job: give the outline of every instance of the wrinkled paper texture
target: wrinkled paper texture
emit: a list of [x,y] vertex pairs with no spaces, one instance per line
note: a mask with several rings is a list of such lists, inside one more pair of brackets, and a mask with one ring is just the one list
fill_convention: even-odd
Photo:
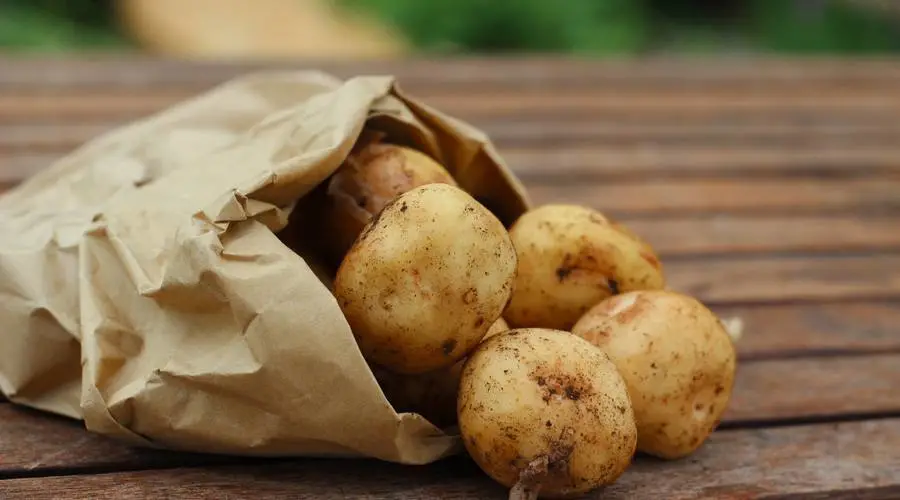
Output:
[[260,72],[238,78],[160,113],[95,139],[0,198],[0,391],[13,402],[83,420],[88,429],[138,445],[194,451],[248,455],[364,456],[405,463],[427,463],[460,450],[459,437],[442,431],[417,414],[395,412],[375,381],[335,300],[310,255],[284,237],[302,210],[304,197],[338,168],[364,130],[378,130],[392,141],[417,147],[445,164],[461,186],[508,224],[530,206],[524,190],[482,132],[403,94],[392,77],[360,77],[343,81],[320,72]]

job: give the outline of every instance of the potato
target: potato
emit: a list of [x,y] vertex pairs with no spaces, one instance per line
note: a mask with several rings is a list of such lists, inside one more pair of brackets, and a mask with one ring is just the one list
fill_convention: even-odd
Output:
[[638,450],[667,460],[683,457],[695,451],[715,429],[729,401],[733,386],[736,367],[736,354],[730,337],[716,315],[694,298],[673,291],[635,291],[610,298],[593,307],[576,323],[572,332],[606,351],[626,381],[634,408],[638,429]]
[[498,218],[466,192],[456,187],[444,184],[427,184],[413,189],[395,198],[367,225],[342,262],[335,277],[334,293],[366,359],[391,371],[408,374],[423,373],[448,367],[460,360],[478,344],[507,304],[516,272],[516,254],[505,228]]
[[344,163],[328,180],[325,192],[325,205],[323,225],[328,230],[323,232],[323,237],[327,239],[326,246],[332,260],[338,262],[346,253],[365,225],[393,198],[415,187],[431,183],[443,183],[456,186],[456,182],[446,169],[426,154],[408,147],[379,142],[372,142],[363,145],[351,154]]
[[[440,428],[450,427],[456,423],[456,408],[459,383],[462,370],[466,357],[450,367],[421,374],[406,375],[394,373],[372,365],[373,372],[387,398],[396,411],[418,413]],[[499,318],[493,324],[482,341],[509,329],[503,318]]]
[[465,447],[476,463],[493,479],[512,490],[510,498],[572,497],[613,482],[628,468],[635,450],[637,436],[633,412],[624,381],[607,355],[588,342],[567,332],[547,329],[513,329],[484,341],[467,359],[462,372],[458,403],[458,422]]
[[660,262],[651,246],[624,227],[611,221],[595,210],[577,205],[551,204],[536,208],[521,216],[510,229],[510,234],[517,251],[519,267],[511,302],[504,316],[512,327],[537,327],[569,330],[587,309],[611,295],[634,290],[665,288],[665,282]]

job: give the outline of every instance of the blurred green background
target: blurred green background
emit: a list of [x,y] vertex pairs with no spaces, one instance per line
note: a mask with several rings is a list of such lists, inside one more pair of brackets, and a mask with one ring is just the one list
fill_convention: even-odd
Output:
[[[398,30],[421,52],[561,52],[599,55],[656,52],[762,52],[850,54],[900,53],[900,14],[877,8],[878,2],[857,2],[842,0],[448,0],[338,0],[344,7],[369,13]],[[128,50],[134,47],[132,40],[117,26],[112,0],[0,0],[0,49],[10,51]]]

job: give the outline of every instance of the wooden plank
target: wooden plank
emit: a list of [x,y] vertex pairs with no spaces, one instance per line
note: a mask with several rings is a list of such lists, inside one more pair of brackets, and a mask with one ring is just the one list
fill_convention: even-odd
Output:
[[699,257],[694,259],[670,261],[664,264],[668,282],[671,288],[693,295],[708,303],[720,304],[735,303],[776,303],[780,301],[862,300],[893,299],[900,298],[900,254],[875,254],[871,255],[850,255],[761,257],[740,259]]
[[[770,423],[816,419],[839,420],[859,415],[882,414],[900,414],[900,401],[893,390],[900,385],[900,354],[832,357],[746,361],[739,364],[735,388],[729,409],[724,416],[723,425],[732,428]],[[0,404],[0,478],[21,475],[35,475],[58,469],[95,469],[124,470],[168,466],[181,463],[208,463],[217,457],[170,456],[163,453],[125,448],[103,437],[89,434],[75,421],[48,416],[9,404]]]
[[[649,180],[736,177],[763,177],[772,178],[795,177],[837,178],[862,177],[880,174],[895,174],[900,172],[900,146],[886,145],[881,147],[855,150],[844,148],[802,148],[770,151],[763,148],[751,148],[745,147],[721,148],[711,145],[703,148],[644,148],[622,147],[587,148],[571,147],[563,149],[539,148],[500,148],[501,155],[514,171],[525,180],[558,180],[570,178],[592,178],[599,181],[624,180]],[[24,151],[6,152],[0,151],[0,181],[18,181],[48,166],[65,153],[61,152],[52,153]]]
[[892,176],[884,175],[879,178],[845,179],[792,178],[784,179],[650,179],[626,183],[573,181],[562,176],[555,178],[558,185],[534,182],[526,185],[535,203],[566,202],[587,205],[621,218],[638,215],[668,215],[698,213],[787,214],[832,213],[844,211],[893,211],[900,208],[900,175]]
[[[584,498],[623,499],[642,498],[691,499],[785,498],[789,495],[829,495],[803,498],[895,498],[900,492],[900,419],[893,419],[768,429],[718,432],[696,453],[687,459],[664,462],[640,456],[615,484]],[[110,496],[117,498],[180,498],[215,499],[234,496],[309,498],[506,498],[507,492],[491,480],[466,457],[454,457],[426,466],[405,466],[372,460],[296,459],[270,463],[112,473],[104,474],[15,479],[0,482],[0,491],[12,498],[51,499],[65,492],[65,497],[74,499]]]
[[[863,178],[822,178],[818,177],[762,178],[675,178],[624,179],[620,182],[603,179],[583,179],[553,170],[554,164],[544,164],[539,173],[513,165],[513,171],[519,172],[536,204],[561,202],[585,204],[620,218],[643,216],[671,216],[689,214],[742,214],[746,215],[783,214],[805,215],[812,214],[834,214],[844,212],[891,213],[900,209],[900,173]],[[0,181],[8,182],[18,180],[26,173],[22,164],[8,164],[3,161],[0,165]],[[618,166],[625,171],[630,168],[626,162]]]
[[743,361],[797,357],[848,355],[852,354],[900,352],[900,303],[892,301],[863,301],[855,302],[839,301],[803,304],[727,305],[714,305],[710,308],[722,318],[740,318],[743,323],[743,333],[737,345],[738,354]]
[[570,176],[641,180],[645,179],[730,176],[756,175],[770,177],[798,176],[843,177],[867,173],[896,173],[900,168],[900,148],[888,144],[877,148],[851,149],[840,147],[811,148],[800,146],[787,150],[772,150],[742,146],[720,148],[713,143],[702,147],[683,147],[677,148],[647,147],[643,148],[625,147],[590,148],[586,147],[501,149],[502,158],[522,177],[550,177],[559,178]]
[[0,408],[0,492],[3,492],[3,478],[40,474],[52,474],[54,470],[62,469],[73,472],[95,469],[123,467],[127,469],[173,467],[188,464],[233,462],[232,458],[226,457],[178,453],[129,447],[108,438],[87,432],[80,422],[32,410],[8,403],[1,403]]
[[[875,123],[819,124],[802,125],[778,123],[770,124],[689,124],[648,122],[644,123],[611,123],[602,118],[597,120],[584,120],[582,124],[572,120],[527,121],[517,123],[484,120],[474,123],[487,133],[499,148],[551,148],[557,150],[567,147],[630,146],[707,146],[713,142],[717,147],[760,145],[770,149],[823,148],[877,148],[892,144],[900,138],[900,125]],[[97,136],[127,123],[119,119],[93,123],[57,121],[48,122],[0,124],[0,153],[12,153],[18,151],[66,152]]]
[[[411,93],[439,109],[453,110],[454,114],[471,117],[515,115],[524,116],[583,116],[609,112],[616,113],[645,114],[676,113],[680,115],[705,116],[744,112],[773,115],[815,111],[821,113],[843,112],[883,114],[900,112],[900,92],[861,93],[855,89],[840,93],[807,91],[784,95],[765,92],[714,92],[709,89],[691,90],[675,93],[637,91],[629,92],[575,91],[557,92],[545,88],[527,92],[514,92],[509,89],[463,92],[456,89],[427,92],[423,89]],[[62,90],[50,93],[0,93],[0,120],[61,118],[106,117],[149,114],[174,104],[203,90],[160,89],[149,92],[116,92],[106,88],[104,92],[73,92]]]
[[645,58],[630,60],[602,60],[559,56],[547,57],[506,55],[502,57],[478,56],[339,62],[312,59],[275,62],[186,61],[169,58],[154,58],[133,54],[122,56],[107,54],[90,54],[85,57],[32,56],[25,58],[6,56],[0,58],[0,86],[30,88],[36,85],[45,87],[102,86],[113,82],[118,86],[141,87],[219,81],[245,72],[264,69],[275,70],[320,69],[344,77],[356,74],[394,74],[407,80],[482,86],[500,84],[505,86],[534,84],[594,87],[598,85],[621,84],[670,87],[708,81],[725,84],[780,86],[807,86],[812,82],[828,82],[834,85],[859,87],[868,84],[893,85],[900,76],[900,64],[889,58],[832,58],[815,60],[807,58],[727,58],[681,59],[668,55],[662,59]]
[[[876,178],[823,178],[819,177],[761,178],[675,178],[623,179],[624,183],[603,179],[576,179],[563,171],[554,171],[554,163],[528,165],[535,171],[510,162],[514,171],[521,175],[535,203],[565,202],[588,205],[621,218],[637,216],[695,214],[707,213],[722,214],[816,214],[848,212],[892,212],[900,208],[900,174],[884,174]],[[28,174],[27,166],[2,162],[0,166],[0,181],[8,182],[20,180],[23,174]],[[618,164],[619,169],[626,170],[631,166],[627,162]],[[46,165],[33,163],[33,167]],[[595,162],[603,163],[601,157]]]
[[875,354],[863,356],[806,358],[786,360],[763,360],[756,362],[739,364],[733,396],[723,420],[730,426],[769,424],[781,421],[801,421],[815,419],[832,419],[836,416],[900,415],[900,399],[896,390],[900,385],[900,354]]
[[900,215],[836,215],[825,216],[796,216],[792,215],[762,216],[725,215],[661,217],[645,218],[638,216],[619,220],[648,241],[663,258],[702,254],[726,254],[735,258],[740,254],[777,253],[802,253],[872,251],[895,251],[900,249]]

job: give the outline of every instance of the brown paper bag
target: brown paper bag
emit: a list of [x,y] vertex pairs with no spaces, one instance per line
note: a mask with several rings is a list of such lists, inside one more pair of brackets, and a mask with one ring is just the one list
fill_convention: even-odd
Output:
[[395,412],[375,381],[329,288],[314,272],[314,258],[282,238],[291,215],[302,215],[304,197],[339,166],[364,130],[380,131],[393,141],[417,147],[445,164],[459,184],[508,224],[530,206],[523,188],[503,163],[483,133],[402,94],[391,77],[360,77],[343,82],[318,72],[264,72],[242,77],[150,118],[96,139],[0,199],[0,390],[14,402],[85,420],[88,429],[139,445],[249,455],[364,456],[405,463],[427,463],[461,449],[458,437],[440,430],[419,415]]

